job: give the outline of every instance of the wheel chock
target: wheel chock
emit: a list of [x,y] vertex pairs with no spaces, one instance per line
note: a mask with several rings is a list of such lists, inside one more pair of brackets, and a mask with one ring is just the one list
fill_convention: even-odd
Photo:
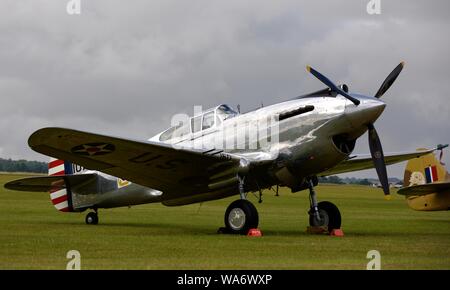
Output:
[[311,234],[328,234],[328,227],[326,226],[308,226],[306,232],[306,233]]
[[250,228],[247,234],[247,236],[257,237],[261,237],[262,235],[262,233],[260,229],[256,228],[252,228],[251,230]]
[[341,230],[343,229],[333,229],[330,234],[330,236],[332,236],[343,237],[344,235],[343,231]]

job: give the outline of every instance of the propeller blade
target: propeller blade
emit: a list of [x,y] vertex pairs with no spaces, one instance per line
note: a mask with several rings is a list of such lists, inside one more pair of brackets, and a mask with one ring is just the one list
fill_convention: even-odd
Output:
[[372,158],[381,184],[385,195],[385,199],[390,199],[390,195],[389,186],[387,172],[382,148],[381,143],[376,130],[372,123],[368,125],[369,129],[368,131],[369,139],[369,146]]
[[387,77],[384,81],[375,95],[376,98],[380,98],[391,86],[394,82],[402,70],[405,64],[406,63],[402,61]]
[[326,85],[333,91],[343,96],[351,101],[356,105],[357,105],[361,104],[359,100],[351,96],[337,86],[330,80],[326,77],[308,65],[306,68],[308,72],[309,72]]

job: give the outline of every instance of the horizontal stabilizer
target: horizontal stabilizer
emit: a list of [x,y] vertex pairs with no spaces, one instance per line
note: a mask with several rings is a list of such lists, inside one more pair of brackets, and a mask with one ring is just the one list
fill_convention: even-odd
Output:
[[22,191],[39,192],[46,192],[53,191],[66,188],[68,183],[71,186],[75,186],[81,184],[90,180],[96,178],[97,174],[81,174],[77,175],[71,175],[51,176],[33,177],[20,179],[9,182],[4,185],[6,189]]
[[423,184],[419,185],[415,185],[399,189],[397,193],[401,195],[410,196],[417,196],[426,195],[432,193],[438,193],[442,191],[450,191],[450,182],[437,182],[435,183]]

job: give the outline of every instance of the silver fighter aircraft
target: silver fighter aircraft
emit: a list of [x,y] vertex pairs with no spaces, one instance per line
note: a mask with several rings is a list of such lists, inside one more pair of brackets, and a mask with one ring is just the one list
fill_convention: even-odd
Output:
[[[258,213],[254,205],[246,199],[248,192],[259,192],[263,189],[287,185],[294,193],[308,188],[310,200],[309,222],[311,226],[327,226],[329,231],[341,228],[341,214],[333,203],[325,201],[319,203],[314,188],[318,182],[318,177],[375,167],[385,195],[389,198],[389,189],[386,166],[430,153],[435,150],[384,155],[378,135],[373,125],[387,105],[379,99],[391,86],[403,68],[403,61],[389,75],[373,97],[348,92],[347,85],[337,86],[325,76],[308,66],[307,70],[328,87],[322,90],[242,114],[223,104],[211,109],[200,112],[183,122],[178,123],[147,141],[132,140],[61,128],[44,128],[35,132],[29,137],[28,144],[35,151],[53,157],[49,164],[49,176],[20,179],[7,183],[5,187],[13,190],[50,192],[51,200],[57,209],[64,212],[79,212],[92,209],[86,217],[86,224],[98,224],[98,208],[119,207],[158,202],[168,206],[179,206],[239,195],[239,199],[231,203],[225,213],[225,228],[227,232],[245,234],[249,229],[258,227]],[[352,155],[356,140],[368,130],[370,155]],[[248,133],[243,138],[239,137],[243,131]]]

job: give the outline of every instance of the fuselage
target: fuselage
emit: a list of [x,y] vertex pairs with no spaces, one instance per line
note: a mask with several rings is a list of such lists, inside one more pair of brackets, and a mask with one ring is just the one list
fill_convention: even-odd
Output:
[[[361,136],[367,129],[367,124],[374,122],[382,112],[385,106],[383,102],[376,98],[353,94],[362,102],[357,106],[342,96],[332,97],[309,97],[292,100],[260,108],[244,114],[238,114],[206,129],[193,132],[193,119],[202,117],[215,110],[207,110],[203,113],[186,120],[186,128],[190,126],[191,131],[174,137],[162,142],[176,146],[209,150],[213,149],[237,155],[248,160],[251,172],[250,176],[256,178],[259,187],[268,187],[278,183],[293,188],[300,186],[304,178],[315,175],[332,167],[348,157],[353,150],[357,138]],[[160,142],[165,131],[164,131],[149,140]],[[273,162],[260,165],[259,159],[267,160],[269,155]]]
[[411,196],[406,198],[408,206],[413,210],[422,211],[443,211],[450,210],[450,190],[446,190],[448,191],[444,191],[437,193],[432,193],[420,196]]

